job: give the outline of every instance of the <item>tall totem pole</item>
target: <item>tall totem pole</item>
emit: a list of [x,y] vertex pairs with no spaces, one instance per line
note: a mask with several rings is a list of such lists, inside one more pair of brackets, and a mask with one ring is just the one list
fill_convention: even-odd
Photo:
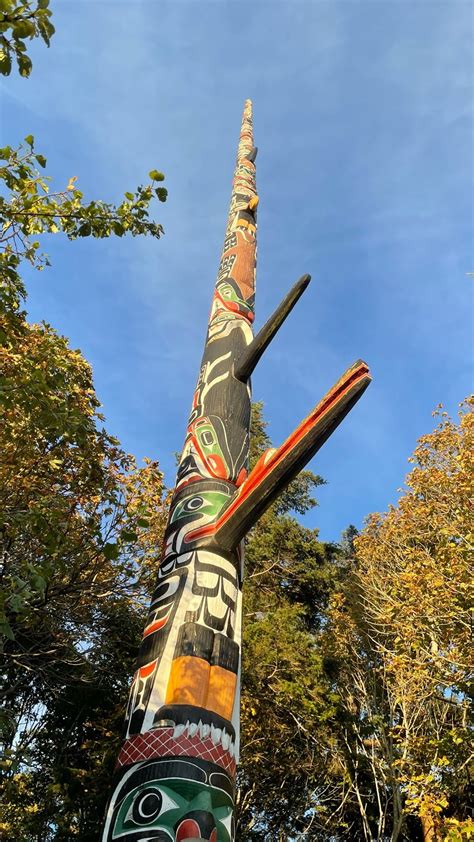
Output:
[[371,379],[365,362],[357,361],[279,448],[267,450],[249,474],[250,375],[265,349],[311,279],[303,275],[258,334],[253,339],[256,251],[256,193],[251,101],[245,102],[225,240],[210,314],[206,342],[170,510],[156,586],[144,632],[126,714],[125,739],[119,755],[102,840],[177,842],[232,842],[236,764],[239,753],[239,704],[243,538],[259,517],[318,450],[365,390]]

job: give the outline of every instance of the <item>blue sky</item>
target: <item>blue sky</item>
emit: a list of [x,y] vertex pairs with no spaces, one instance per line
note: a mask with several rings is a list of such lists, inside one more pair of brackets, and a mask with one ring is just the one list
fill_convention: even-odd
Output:
[[14,76],[1,82],[0,142],[13,144],[31,131],[59,188],[74,174],[87,197],[119,202],[122,192],[142,183],[151,167],[164,171],[170,199],[155,210],[167,233],[159,242],[144,238],[70,243],[58,236],[47,239],[52,268],[28,278],[30,318],[50,322],[90,360],[109,428],[135,456],[158,458],[170,484],[174,478],[174,451],[180,450],[199,364],[224,229],[243,99],[253,98],[259,196],[257,327],[262,324],[293,282],[306,271],[313,275],[312,284],[262,360],[253,379],[254,398],[264,401],[274,444],[279,444],[353,360],[362,357],[370,364],[375,382],[310,465],[328,481],[319,492],[320,507],[305,518],[327,540],[336,540],[350,521],[360,526],[365,515],[396,501],[417,437],[433,428],[432,410],[441,401],[451,413],[472,387],[472,279],[465,274],[472,270],[473,107],[471,74],[473,33],[472,2],[397,0],[298,1],[162,0],[78,0],[66,3],[51,2],[57,32],[48,51],[41,43],[32,45],[33,75],[28,81]]

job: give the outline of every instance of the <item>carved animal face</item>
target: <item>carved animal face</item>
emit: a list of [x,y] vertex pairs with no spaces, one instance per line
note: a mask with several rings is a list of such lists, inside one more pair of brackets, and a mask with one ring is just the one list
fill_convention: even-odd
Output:
[[170,760],[147,761],[125,771],[116,787],[108,813],[104,838],[108,842],[119,840],[123,842],[184,842],[189,839],[204,839],[210,842],[232,842],[232,827],[233,789],[228,776],[217,770],[213,764],[177,758]]

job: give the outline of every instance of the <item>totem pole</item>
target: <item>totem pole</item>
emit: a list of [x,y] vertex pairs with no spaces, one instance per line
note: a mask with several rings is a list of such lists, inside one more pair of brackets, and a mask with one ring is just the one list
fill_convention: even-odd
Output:
[[233,815],[236,767],[239,750],[239,704],[243,538],[259,517],[318,450],[365,390],[371,379],[365,362],[356,362],[279,448],[267,450],[249,474],[250,375],[262,354],[311,279],[303,275],[258,334],[253,338],[256,250],[256,194],[251,102],[246,100],[224,245],[214,292],[205,347],[170,510],[156,586],[141,643],[126,716],[125,739],[119,755],[102,840],[178,842],[232,842],[234,835]]

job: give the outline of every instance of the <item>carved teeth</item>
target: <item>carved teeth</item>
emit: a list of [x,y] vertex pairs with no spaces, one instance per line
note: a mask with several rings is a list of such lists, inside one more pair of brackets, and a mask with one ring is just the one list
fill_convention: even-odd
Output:
[[196,734],[200,726],[196,723],[187,723],[188,729],[188,734],[191,738],[192,737]]
[[211,726],[211,737],[214,744],[215,745],[217,745],[221,740],[222,729],[216,728],[212,725]]
[[224,730],[222,732],[222,739],[221,737],[222,746],[224,750],[228,750],[230,745],[231,739],[229,734]]
[[178,738],[186,732],[187,736],[193,738],[197,733],[203,739],[211,738],[215,746],[220,744],[225,751],[229,752],[231,757],[235,757],[235,745],[230,734],[224,729],[218,728],[213,725],[205,724],[200,719],[198,723],[187,720],[185,724],[181,724],[175,725],[173,733],[173,738]]
[[186,728],[186,724],[179,724],[174,727],[173,737],[175,738],[180,737],[184,732]]

